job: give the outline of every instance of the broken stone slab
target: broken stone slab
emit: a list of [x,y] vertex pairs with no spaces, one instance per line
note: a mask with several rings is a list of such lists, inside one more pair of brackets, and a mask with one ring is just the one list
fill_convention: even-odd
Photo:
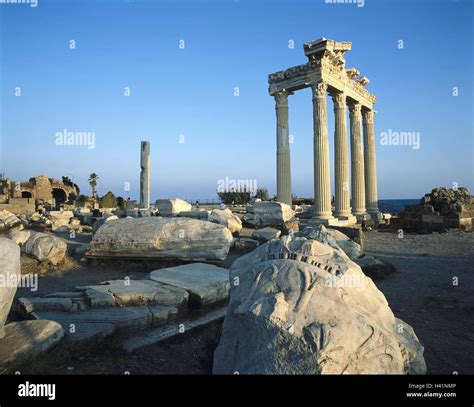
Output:
[[22,245],[29,239],[31,232],[28,230],[15,230],[10,232],[7,236],[8,238],[17,244],[21,246]]
[[86,299],[86,303],[92,308],[115,307],[115,299],[111,293],[103,290],[97,290],[90,288],[84,291]]
[[50,293],[41,298],[60,298],[79,299],[84,297],[84,296],[83,292],[77,291],[70,291],[66,292],[56,292]]
[[107,337],[116,333],[116,327],[113,323],[101,322],[87,323],[77,322],[72,326],[67,326],[68,331],[66,331],[65,340],[66,343],[75,344],[88,344],[92,345],[98,343]]
[[277,229],[267,227],[265,228],[259,229],[254,231],[252,235],[253,238],[259,240],[257,241],[262,242],[264,243],[270,240],[274,239],[278,239],[281,235],[281,231]]
[[4,209],[0,211],[0,233],[2,232],[6,232],[14,228],[18,229],[23,228],[21,221],[17,216],[10,212]]
[[63,312],[39,312],[30,314],[39,320],[48,319],[56,321],[64,328],[66,342],[77,344],[81,344],[93,342],[98,342],[111,335],[119,335],[130,334],[141,330],[145,328],[150,328],[163,325],[175,320],[178,314],[177,308],[173,306],[156,305],[148,307],[121,307],[97,309],[93,309],[83,312],[74,314]]
[[242,228],[242,221],[237,215],[233,214],[231,210],[227,208],[223,209],[213,209],[209,215],[209,221],[215,223],[220,224],[228,228],[232,234],[239,234]]
[[241,374],[424,374],[426,370],[422,346],[410,326],[394,316],[383,293],[379,291],[371,279],[344,253],[318,241],[289,235],[262,245],[252,252],[237,259],[232,265],[230,277],[231,281],[238,279],[239,285],[231,285],[230,303],[226,315],[219,344],[214,354],[213,374],[233,374],[237,371]]
[[258,242],[260,241],[250,238],[235,238],[233,244],[233,249],[238,252],[249,252],[257,248],[260,243]]
[[168,285],[161,284],[151,280],[123,280],[113,280],[104,282],[99,285],[95,285],[76,287],[79,290],[85,290],[88,297],[93,292],[100,292],[104,294],[112,296],[115,304],[121,306],[128,306],[152,304],[159,305],[173,305],[179,308],[184,307],[188,301],[189,295],[187,291],[183,289]]
[[50,211],[47,213],[47,217],[54,223],[55,222],[63,224],[68,224],[70,220],[70,219],[74,217],[74,215],[73,211]]
[[121,258],[143,258],[168,259],[188,261],[211,260],[224,260],[228,253],[232,240],[232,235],[228,229],[221,225],[195,219],[174,217],[172,218],[150,217],[148,218],[137,218],[121,219],[111,222],[106,222],[97,232],[92,239],[87,256],[94,257]]
[[38,297],[21,297],[16,300],[15,304],[15,308],[19,313],[26,314],[30,314],[31,312],[48,311],[78,312],[78,306],[69,298],[58,298],[50,297],[46,298]]
[[182,310],[180,311],[177,306],[161,305],[152,305],[148,307],[152,315],[152,326],[161,326],[171,321],[176,319],[178,315],[186,313]]
[[155,205],[159,212],[161,216],[167,216],[179,214],[180,212],[187,211],[192,211],[192,205],[187,202],[183,200],[178,198],[172,199],[161,199],[157,200]]
[[56,311],[45,311],[35,312],[34,315],[36,318],[56,321],[64,327],[67,335],[73,330],[75,325],[81,323],[87,324],[100,323],[111,323],[116,327],[117,333],[144,328],[153,324],[153,315],[149,308],[145,307],[112,307],[91,309],[87,311],[78,313],[72,313]]
[[202,315],[192,319],[191,318],[163,326],[143,331],[127,338],[122,343],[122,348],[126,351],[130,353],[145,346],[157,343],[188,332],[198,327],[203,326],[220,319],[224,317],[226,312],[226,307],[222,307],[208,312]]
[[263,202],[258,202],[253,205],[253,212],[258,226],[265,226],[282,225],[294,217],[295,213],[289,205],[283,203],[277,202],[261,201]]
[[61,262],[65,255],[67,250],[67,244],[64,239],[45,233],[31,231],[28,240],[21,246],[21,251],[40,261],[48,260],[51,264],[56,265]]
[[55,321],[47,320],[29,320],[25,321],[15,322],[10,323],[5,326],[5,336],[0,341],[0,374],[6,373],[25,363],[30,361],[39,355],[49,350],[63,339],[64,335],[64,331],[61,325]]
[[222,301],[228,298],[229,290],[229,270],[221,267],[204,263],[193,263],[184,265],[156,270],[150,273],[149,278],[160,283],[169,285],[181,288],[189,292],[190,296],[189,301],[190,307],[194,307],[198,308],[210,304]]
[[12,241],[6,238],[0,238],[0,338],[4,337],[4,325],[11,307],[21,275],[20,256],[20,247]]
[[245,225],[252,227],[257,227],[259,223],[259,222],[256,217],[253,213],[247,213],[242,216],[242,220]]

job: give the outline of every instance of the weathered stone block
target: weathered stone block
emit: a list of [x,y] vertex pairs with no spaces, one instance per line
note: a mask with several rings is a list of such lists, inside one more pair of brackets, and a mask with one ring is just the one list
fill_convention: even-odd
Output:
[[232,235],[228,229],[221,225],[194,219],[176,217],[172,218],[151,217],[149,218],[137,218],[121,219],[105,223],[97,232],[92,239],[88,256],[99,257],[152,258],[175,259],[188,261],[205,260],[223,260],[227,256],[232,240]]
[[201,263],[193,263],[180,266],[156,270],[150,273],[149,278],[160,283],[169,285],[181,288],[189,292],[190,296],[189,301],[191,307],[199,307],[221,301],[228,298],[229,288],[229,270],[209,264]]

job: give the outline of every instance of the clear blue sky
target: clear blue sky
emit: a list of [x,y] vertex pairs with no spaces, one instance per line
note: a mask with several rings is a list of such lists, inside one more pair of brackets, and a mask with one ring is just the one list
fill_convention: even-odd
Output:
[[[67,174],[76,181],[84,192],[91,193],[86,178],[93,171],[99,174],[99,194],[112,190],[117,195],[138,197],[140,140],[150,140],[152,156],[152,199],[176,196],[187,198],[213,198],[219,178],[256,179],[258,184],[275,193],[275,125],[274,102],[267,92],[267,74],[306,62],[302,47],[304,42],[321,37],[353,42],[353,50],[346,54],[347,67],[355,66],[371,80],[367,88],[377,96],[375,127],[376,134],[379,198],[417,198],[437,186],[465,185],[473,192],[473,1],[427,1],[365,0],[365,6],[326,4],[324,0],[303,1],[237,0],[205,1],[79,0],[38,0],[38,6],[0,4],[0,55],[1,171],[12,179],[23,180],[42,173],[56,178]],[[291,148],[293,192],[299,196],[313,196],[312,119],[311,92],[305,89],[290,97],[290,132],[296,140]],[[389,130],[420,132],[422,144],[418,150],[408,146],[382,146],[379,142],[380,134]],[[57,146],[55,134],[65,129],[72,131],[94,131],[96,136],[95,150],[80,146]],[[331,164],[333,168],[333,127],[332,102],[328,99]],[[123,96],[126,86],[131,87],[131,97]],[[130,182],[131,192],[123,191],[124,182]],[[69,49],[70,40],[76,41],[76,50]],[[239,87],[241,96],[234,96],[234,87]],[[459,87],[459,96],[453,96],[453,87]],[[294,50],[288,47],[288,40],[294,40]],[[179,40],[185,40],[185,49],[180,49]],[[16,87],[21,87],[21,96],[15,96]],[[399,49],[399,40],[404,40],[403,49]]]

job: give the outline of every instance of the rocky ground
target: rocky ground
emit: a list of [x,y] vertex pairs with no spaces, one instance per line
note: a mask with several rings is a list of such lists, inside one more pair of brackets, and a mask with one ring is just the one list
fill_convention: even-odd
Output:
[[[472,272],[474,261],[474,234],[455,231],[443,234],[417,235],[406,234],[402,239],[390,232],[367,232],[366,247],[367,252],[394,266],[374,271],[374,280],[379,289],[384,293],[394,313],[413,327],[419,339],[424,346],[428,373],[433,374],[472,373],[474,368],[474,357],[471,351],[474,340],[474,278]],[[222,321],[217,321],[205,327],[186,333],[160,344],[151,345],[129,354],[115,347],[113,342],[106,342],[96,348],[70,351],[62,345],[19,369],[22,373],[78,374],[209,374],[212,370],[212,355],[218,343]],[[78,285],[97,283],[110,279],[126,277],[137,278],[149,271],[170,265],[162,263],[124,261],[120,262],[95,261],[84,264],[73,258],[74,268],[67,272],[53,271],[40,276],[38,296],[51,292],[69,290]],[[19,289],[16,297],[33,295],[27,290]],[[237,254],[233,254],[223,265],[228,268]],[[241,235],[251,235],[251,230],[243,229]],[[89,238],[85,235],[78,238],[84,243]],[[71,248],[76,241],[69,241]]]

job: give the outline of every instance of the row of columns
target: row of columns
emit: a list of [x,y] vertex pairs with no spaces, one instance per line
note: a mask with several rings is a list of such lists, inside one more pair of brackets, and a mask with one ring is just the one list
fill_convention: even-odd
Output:
[[[373,110],[363,107],[359,102],[351,100],[348,105],[345,93],[332,90],[330,93],[334,104],[335,124],[334,145],[335,163],[335,211],[333,216],[331,207],[330,165],[327,117],[327,97],[328,87],[326,83],[320,82],[312,85],[314,140],[314,210],[313,219],[321,221],[329,221],[335,217],[342,220],[349,220],[355,215],[360,218],[364,218],[367,212],[375,218],[378,214],[378,208]],[[275,95],[277,123],[277,201],[292,205],[288,114],[288,96],[292,92],[282,91]],[[347,139],[346,107],[349,106],[351,157],[351,181],[349,181],[349,151]],[[352,193],[352,211],[350,201],[350,189]]]

